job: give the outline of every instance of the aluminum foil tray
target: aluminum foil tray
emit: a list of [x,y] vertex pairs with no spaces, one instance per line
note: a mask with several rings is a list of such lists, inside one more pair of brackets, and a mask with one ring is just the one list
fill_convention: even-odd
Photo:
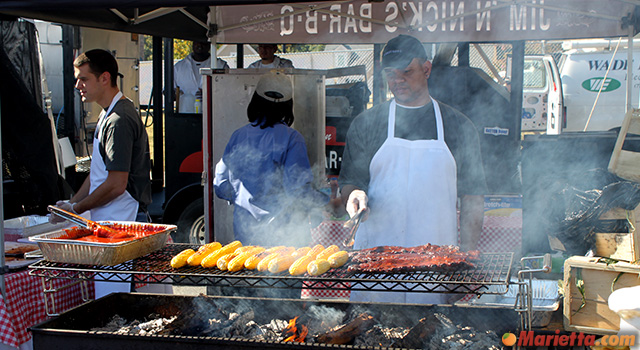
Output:
[[[560,302],[558,287],[558,282],[555,280],[542,280],[532,279],[532,327],[543,327],[549,324],[553,313],[559,308]],[[474,298],[468,301],[459,301],[454,304],[465,307],[472,306],[495,308],[514,308],[518,291],[518,284],[512,284],[505,294],[484,294],[478,298]],[[504,291],[504,286],[491,286],[488,288],[502,288]],[[512,283],[516,283],[518,281],[512,281]]]
[[[154,234],[130,241],[111,243],[85,242],[72,239],[59,239],[57,238],[65,234],[64,230],[47,233],[30,237],[31,241],[37,242],[42,252],[45,259],[53,262],[92,265],[113,266],[148,254],[163,247],[170,233],[176,230],[177,226],[173,225],[151,224],[144,224],[156,228],[160,227],[163,230]],[[99,223],[106,225],[112,224],[131,225],[142,225],[138,222],[114,221],[100,221]]]

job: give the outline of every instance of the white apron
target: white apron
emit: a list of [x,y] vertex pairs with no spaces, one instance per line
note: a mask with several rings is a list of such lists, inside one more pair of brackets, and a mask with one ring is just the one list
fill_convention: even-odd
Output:
[[[371,179],[368,194],[370,211],[368,220],[361,224],[356,234],[354,249],[362,249],[388,245],[410,247],[428,243],[441,245],[457,244],[456,202],[457,198],[455,160],[444,140],[442,117],[437,101],[432,99],[437,128],[437,140],[408,140],[395,137],[396,101],[390,102],[387,139],[373,157],[370,166]],[[445,302],[446,295],[434,293],[365,292],[351,291],[351,301],[360,301],[429,304],[434,303],[440,304]]]
[[[124,193],[102,207],[91,209],[91,218],[95,221],[109,220],[122,221],[135,221],[138,209],[138,203],[125,189]],[[93,142],[92,160],[90,170],[90,189],[89,193],[91,193],[106,180],[108,173],[106,166],[99,150],[102,127],[104,120],[111,112],[116,103],[120,100],[123,95],[121,91],[117,93],[106,112],[102,111],[97,123],[96,132]],[[96,299],[100,298],[111,293],[122,292],[130,292],[132,288],[131,282],[108,282],[94,281],[95,295]],[[124,280],[130,277],[124,275],[118,276]]]
[[[126,191],[107,204],[103,206],[91,209],[91,218],[95,221],[107,220],[126,221],[135,221],[138,210],[138,202]],[[90,189],[89,193],[91,193],[105,181],[108,175],[104,161],[99,150],[103,120],[111,113],[113,108],[118,101],[123,96],[121,92],[117,93],[105,114],[104,110],[99,117],[96,129],[96,136],[93,141],[93,145],[92,160],[90,170]]]

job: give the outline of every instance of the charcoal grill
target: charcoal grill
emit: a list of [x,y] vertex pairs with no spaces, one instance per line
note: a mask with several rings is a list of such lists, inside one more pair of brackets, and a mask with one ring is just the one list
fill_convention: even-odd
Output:
[[[398,315],[381,322],[392,322],[394,326],[412,326],[424,315],[437,312],[447,315],[455,323],[476,328],[479,332],[494,331],[498,334],[513,330],[513,325],[517,323],[516,316],[512,309],[493,309],[447,306],[418,306],[391,304],[352,303],[331,301],[315,302],[285,299],[268,299],[208,296],[200,297],[131,293],[114,293],[71,310],[56,318],[46,321],[31,328],[35,349],[62,348],[70,350],[117,349],[146,349],[162,350],[220,348],[237,350],[256,349],[368,349],[363,346],[322,344],[310,341],[302,343],[264,341],[238,338],[207,337],[197,335],[189,328],[173,330],[168,334],[150,335],[123,335],[105,331],[92,331],[93,328],[102,327],[116,314],[129,320],[143,318],[150,314],[157,314],[163,317],[168,317],[182,311],[191,313],[195,310],[201,310],[201,302],[221,303],[228,305],[248,304],[253,308],[264,312],[256,313],[256,321],[260,323],[269,318],[289,319],[302,313],[312,305],[320,305],[347,311],[356,308],[363,309],[374,315]],[[383,350],[391,348],[377,347],[376,349]],[[401,315],[396,311],[402,307]]]
[[[77,281],[103,281],[145,283],[166,283],[184,286],[207,286],[264,288],[299,289],[303,282],[306,289],[342,289],[363,291],[414,292],[426,292],[473,294],[505,294],[512,283],[518,288],[518,300],[510,312],[515,315],[515,311],[520,314],[520,329],[526,330],[531,329],[531,287],[524,278],[526,273],[538,271],[522,269],[518,273],[518,282],[511,282],[513,253],[483,253],[473,268],[454,271],[425,271],[401,273],[349,273],[344,269],[334,269],[320,276],[292,276],[287,273],[275,274],[244,270],[237,272],[222,271],[215,269],[205,269],[201,267],[185,267],[178,269],[171,268],[169,263],[172,257],[186,248],[198,249],[199,245],[181,244],[169,244],[161,249],[142,257],[114,266],[94,266],[57,263],[43,260],[29,266],[31,275],[42,277],[44,281],[61,278]],[[483,312],[486,320],[487,308]]]
[[[481,254],[481,259],[473,269],[443,272],[433,271],[425,271],[401,273],[347,273],[345,269],[334,269],[320,276],[291,276],[286,271],[280,274],[261,273],[254,270],[244,270],[233,272],[189,266],[178,269],[171,268],[169,262],[174,255],[187,248],[197,249],[198,245],[178,244],[168,244],[162,249],[142,257],[114,266],[93,266],[58,263],[43,260],[30,266],[30,275],[46,278],[60,278],[82,280],[146,283],[168,283],[186,286],[202,286],[207,285],[260,288],[300,288],[300,281],[306,281],[305,289],[327,289],[338,288],[362,291],[427,292],[439,292],[473,294],[496,293],[505,293],[508,287],[512,270],[513,253],[505,253]],[[488,288],[497,285],[503,288]]]

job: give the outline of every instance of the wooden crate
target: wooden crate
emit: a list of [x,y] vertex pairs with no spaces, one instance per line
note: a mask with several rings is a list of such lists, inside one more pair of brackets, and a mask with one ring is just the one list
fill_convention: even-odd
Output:
[[627,111],[624,119],[613,150],[608,167],[608,171],[630,181],[640,182],[640,152],[636,152],[624,150],[623,147],[627,134],[640,134],[640,109],[631,109]]
[[[564,329],[568,331],[581,332],[592,334],[616,334],[619,329],[620,319],[618,315],[609,309],[607,302],[612,290],[616,290],[622,288],[640,285],[640,266],[624,262],[608,265],[604,262],[602,258],[574,256],[565,261],[564,270],[564,292],[563,315]],[[580,309],[583,298],[576,284],[580,277],[584,284],[584,295],[585,305]]]
[[600,220],[609,220],[628,219],[633,225],[635,229],[631,229],[629,233],[595,233],[596,256],[609,257],[620,260],[632,262],[640,259],[640,227],[638,227],[640,219],[640,205],[635,210],[629,211],[619,208],[612,209],[600,216]]

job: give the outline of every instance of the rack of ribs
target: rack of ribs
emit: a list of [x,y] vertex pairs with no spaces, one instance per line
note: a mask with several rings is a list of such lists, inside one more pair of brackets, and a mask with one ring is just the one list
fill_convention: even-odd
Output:
[[440,246],[436,245],[426,244],[426,245],[413,247],[381,246],[352,252],[350,255],[350,263],[346,271],[353,273],[392,273],[422,271],[455,271],[473,268],[480,257],[480,251],[472,251],[466,252],[460,251],[458,247],[449,245]]

